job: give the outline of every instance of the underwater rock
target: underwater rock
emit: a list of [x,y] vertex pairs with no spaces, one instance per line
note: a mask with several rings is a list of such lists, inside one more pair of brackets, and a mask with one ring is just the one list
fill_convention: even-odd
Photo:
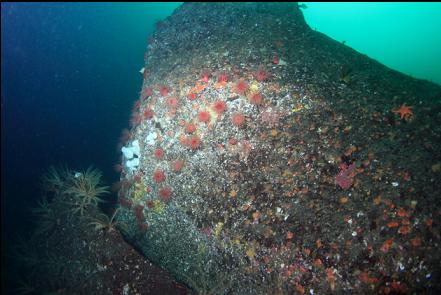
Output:
[[[185,3],[160,24],[150,40],[145,57],[145,71],[138,112],[149,110],[149,117],[132,127],[131,134],[140,146],[139,165],[122,172],[121,181],[127,184],[119,192],[120,200],[129,200],[134,206],[121,206],[118,217],[124,237],[145,255],[198,293],[209,294],[337,293],[394,292],[421,290],[432,291],[440,287],[439,219],[441,210],[439,171],[430,167],[441,160],[441,87],[429,82],[415,79],[390,69],[344,45],[310,29],[296,3]],[[412,114],[403,118],[392,112],[404,104],[411,107]],[[342,68],[350,68],[350,77],[342,79]],[[162,150],[161,157],[154,156],[157,149]]]

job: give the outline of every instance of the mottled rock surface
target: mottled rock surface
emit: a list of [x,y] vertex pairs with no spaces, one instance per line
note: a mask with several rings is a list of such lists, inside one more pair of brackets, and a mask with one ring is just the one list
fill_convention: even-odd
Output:
[[441,168],[441,87],[430,82],[415,79],[390,69],[345,45],[309,28],[295,3],[186,3],[177,9],[172,16],[158,23],[156,32],[150,37],[145,59],[145,72],[140,97],[133,110],[132,127],[123,144],[128,146],[137,139],[140,145],[139,166],[129,170],[123,157],[121,182],[119,221],[125,224],[121,229],[126,239],[150,259],[169,271],[179,280],[200,294],[282,294],[305,293],[324,294],[329,292],[359,294],[374,293],[431,293],[440,288],[440,262]]

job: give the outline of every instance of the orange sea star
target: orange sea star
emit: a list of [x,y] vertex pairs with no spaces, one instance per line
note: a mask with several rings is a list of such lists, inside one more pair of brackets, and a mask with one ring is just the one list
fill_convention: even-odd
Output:
[[406,120],[411,119],[409,118],[413,116],[412,108],[411,106],[407,106],[404,104],[399,108],[391,111],[395,112],[393,113],[398,113],[400,114],[400,118]]

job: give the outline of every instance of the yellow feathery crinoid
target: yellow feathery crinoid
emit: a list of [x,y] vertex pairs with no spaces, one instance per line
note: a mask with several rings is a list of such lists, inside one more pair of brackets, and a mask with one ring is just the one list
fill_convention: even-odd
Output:
[[102,185],[101,181],[102,173],[98,170],[90,166],[86,171],[80,172],[76,172],[70,179],[69,183],[64,191],[64,193],[72,197],[72,201],[73,209],[70,211],[75,214],[79,212],[82,216],[85,210],[90,206],[97,206],[97,204],[104,201],[101,198],[102,195],[109,193],[109,187]]
[[31,208],[31,213],[37,217],[37,226],[34,233],[36,235],[49,235],[55,228],[58,224],[58,217],[51,203],[48,202],[46,198],[44,198],[38,203],[38,207]]
[[57,167],[51,166],[42,176],[40,180],[40,184],[43,189],[48,192],[53,192],[57,194],[60,193],[64,186],[67,179],[72,175],[72,171],[65,165]]
[[114,213],[110,217],[107,215],[102,213],[97,215],[98,216],[89,218],[90,222],[89,221],[89,225],[93,227],[95,231],[103,231],[108,232],[115,231],[116,229],[116,224],[120,225],[120,223],[119,222],[115,220],[115,218],[120,208],[119,208],[114,211]]
[[36,238],[35,234],[25,238],[21,236],[17,236],[14,241],[14,247],[12,250],[12,256],[16,262],[25,267],[32,270],[32,273],[38,266],[38,265],[42,263],[42,258],[40,253],[38,252],[36,247],[34,246],[36,242]]
[[17,294],[34,294],[38,291],[37,290],[35,286],[29,279],[30,278],[25,278],[19,277],[17,283],[17,288],[15,288],[16,295]]

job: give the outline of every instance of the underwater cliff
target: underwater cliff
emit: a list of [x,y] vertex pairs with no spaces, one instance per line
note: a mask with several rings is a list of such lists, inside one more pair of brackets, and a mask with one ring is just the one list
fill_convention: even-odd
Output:
[[259,294],[388,293],[432,292],[440,289],[439,247],[441,140],[441,88],[433,83],[415,79],[388,68],[343,44],[313,30],[307,25],[296,3],[185,3],[166,19],[159,22],[147,48],[140,96],[134,105],[130,130],[122,135],[123,153],[118,218],[124,237],[147,257],[199,294]]

